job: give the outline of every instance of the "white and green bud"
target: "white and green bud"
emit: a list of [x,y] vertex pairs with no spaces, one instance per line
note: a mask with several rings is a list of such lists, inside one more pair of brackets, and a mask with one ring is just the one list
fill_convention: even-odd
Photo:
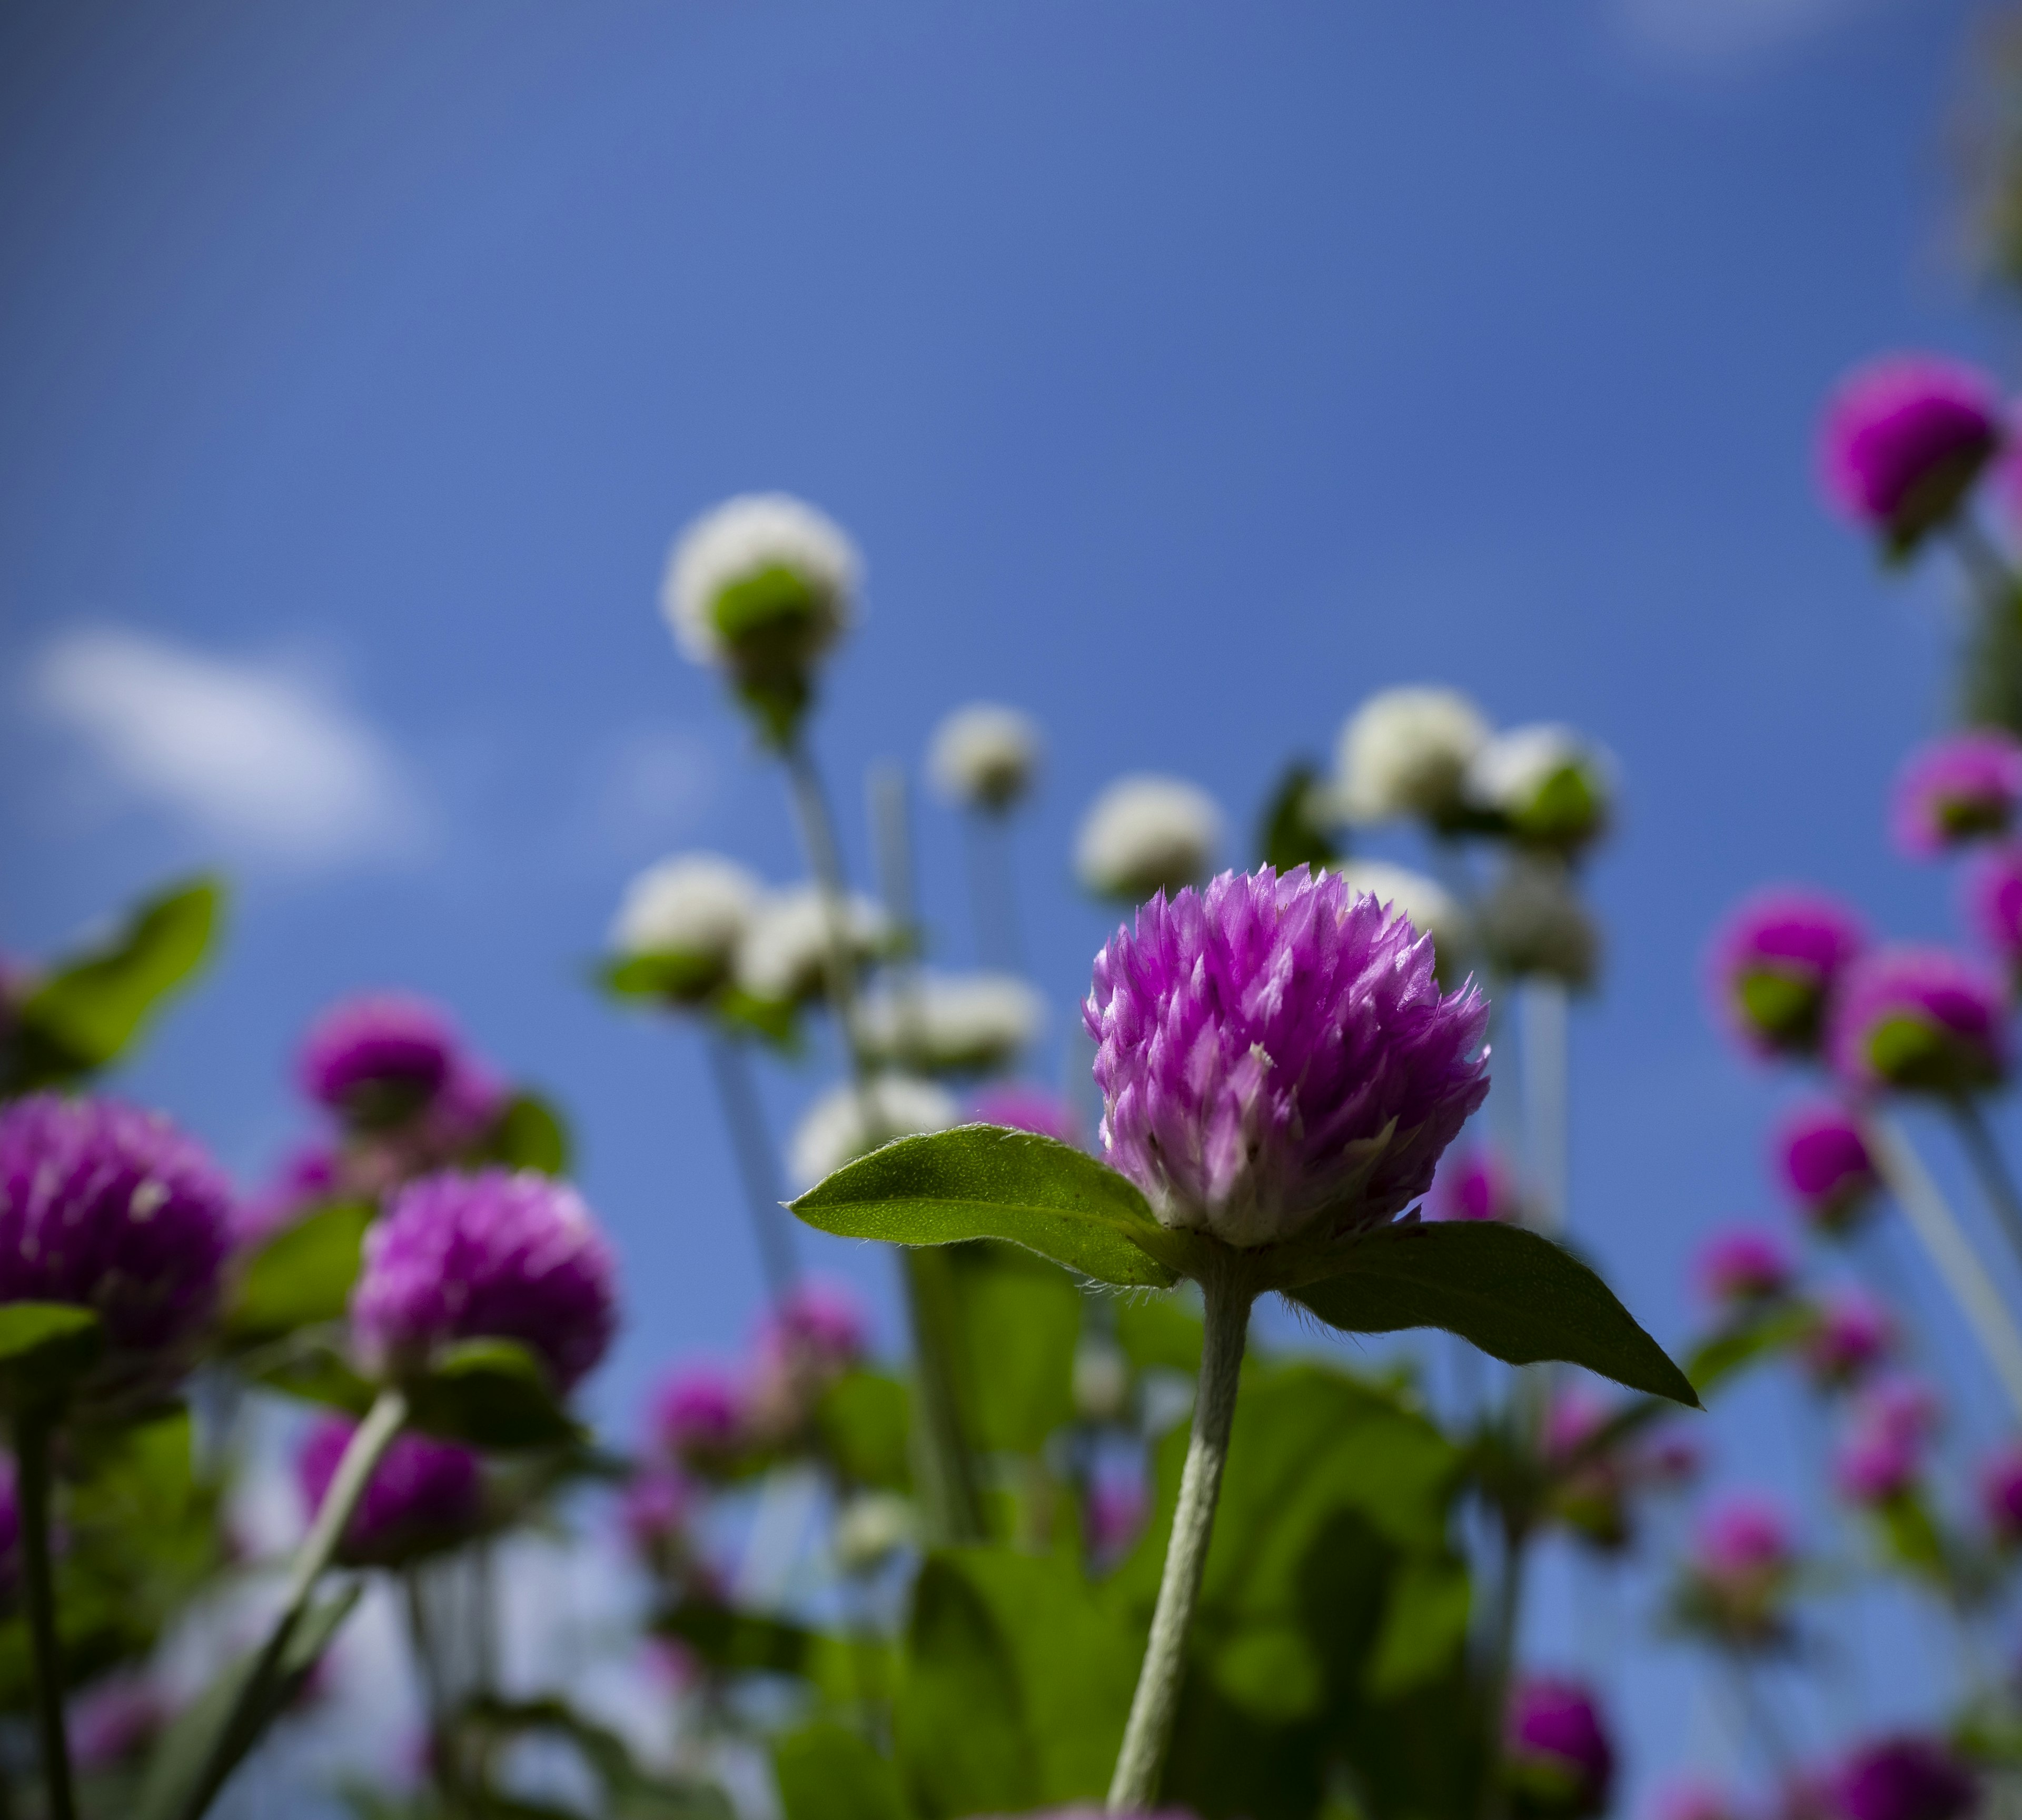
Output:
[[1606,753],[1569,727],[1540,723],[1517,728],[1497,735],[1478,753],[1469,768],[1465,786],[1468,804],[1487,825],[1526,844],[1569,853],[1580,850],[1605,831],[1611,814],[1615,790],[1613,761]]
[[609,937],[615,957],[614,975],[627,981],[630,989],[683,1005],[697,1005],[712,997],[731,977],[739,950],[757,915],[765,893],[758,880],[744,867],[717,854],[699,852],[665,859],[641,874],[627,885]]
[[1600,940],[1599,928],[1581,902],[1575,879],[1564,860],[1555,854],[1520,849],[1512,850],[1500,875],[1480,904],[1476,921],[1482,949],[1492,965],[1511,979],[1538,976],[1558,979],[1571,988],[1583,988],[1592,983],[1599,968]]
[[[750,997],[768,1004],[798,1006],[827,994],[831,958],[831,933],[825,898],[818,887],[803,885],[770,895],[761,901],[738,945],[734,969],[735,984]],[[878,904],[858,894],[844,901],[843,917],[849,957],[855,965],[865,965],[892,950],[895,939],[891,921]]]
[[1193,784],[1166,776],[1140,773],[1120,778],[1105,788],[1084,815],[1077,837],[1075,867],[1082,884],[1097,895],[1131,902],[1142,901],[1162,888],[1170,892],[1208,877],[1222,838],[1222,815],[1212,798]]
[[1410,686],[1390,688],[1367,698],[1344,725],[1338,739],[1336,788],[1339,811],[1349,822],[1365,824],[1414,817],[1442,829],[1456,824],[1464,815],[1463,784],[1469,767],[1491,735],[1489,724],[1469,697],[1442,687]]
[[942,797],[958,806],[998,814],[1006,812],[1027,793],[1035,778],[1042,746],[1038,727],[1030,717],[1015,709],[987,702],[960,707],[945,717],[936,729],[929,749],[929,775]]
[[844,1082],[818,1097],[803,1115],[791,1138],[788,1151],[789,1169],[797,1188],[805,1192],[841,1167],[901,1136],[949,1129],[963,1122],[962,1107],[947,1091],[929,1080],[889,1072],[861,1083]]
[[991,1073],[1007,1067],[1036,1039],[1044,1023],[1044,1002],[1031,985],[1013,975],[987,972],[955,975],[925,972],[906,980],[892,982],[867,997],[859,1008],[858,1034],[867,1052],[879,1062],[925,1074]]

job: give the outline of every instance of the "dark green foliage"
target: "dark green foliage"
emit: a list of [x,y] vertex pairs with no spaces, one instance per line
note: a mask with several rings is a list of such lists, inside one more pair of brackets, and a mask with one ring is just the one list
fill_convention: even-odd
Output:
[[1345,850],[1334,832],[1336,818],[1329,812],[1327,783],[1319,769],[1307,759],[1294,760],[1283,772],[1260,819],[1257,843],[1258,860],[1283,874],[1306,865],[1319,870],[1341,857]]
[[[732,1811],[724,1796],[712,1785],[646,1771],[637,1763],[623,1739],[615,1731],[584,1716],[565,1701],[553,1697],[518,1701],[481,1697],[469,1702],[456,1716],[454,1727],[459,1748],[467,1760],[487,1761],[502,1747],[528,1737],[543,1737],[564,1743],[582,1760],[597,1780],[604,1798],[595,1811],[604,1820],[732,1820]],[[538,1810],[497,1789],[487,1788],[473,1806],[487,1816],[524,1815],[538,1811],[574,1815],[576,1809]]]
[[815,1722],[784,1734],[774,1746],[773,1763],[785,1820],[911,1820],[901,1791],[896,1765],[859,1733],[828,1722]]
[[1082,1294],[1065,1271],[1016,1246],[985,1242],[951,1249],[962,1382],[958,1386],[965,1432],[972,1447],[983,1453],[1034,1453],[1073,1417],[1073,1363],[1082,1316]]
[[427,1373],[408,1386],[414,1426],[437,1435],[483,1448],[505,1450],[571,1446],[583,1439],[583,1433],[561,1402],[539,1360],[524,1346],[502,1338],[464,1340],[443,1349],[430,1361]]
[[99,1316],[89,1309],[71,1304],[20,1301],[0,1305],[0,1402],[13,1411],[59,1401],[98,1362],[104,1351],[105,1337]]
[[274,1234],[246,1261],[235,1285],[224,1321],[226,1342],[236,1349],[271,1342],[297,1329],[342,1318],[359,1270],[363,1235],[376,1211],[370,1202],[347,1200],[323,1205]]
[[903,1491],[910,1488],[911,1476],[909,1447],[910,1399],[905,1385],[893,1377],[859,1367],[845,1373],[824,1391],[816,1413],[817,1431],[833,1464],[845,1481],[856,1485]]
[[553,1176],[565,1176],[571,1173],[572,1147],[566,1125],[558,1110],[543,1096],[522,1091],[509,1099],[474,1162],[500,1165],[514,1169],[528,1169]]
[[1726,1325],[1694,1348],[1685,1361],[1685,1372],[1702,1398],[1748,1366],[1766,1359],[1803,1340],[1817,1319],[1813,1311],[1798,1304],[1775,1303]]
[[1958,684],[1958,717],[1966,724],[1996,727],[2022,735],[2022,597],[2011,593],[2005,597],[1976,596],[1969,633],[1962,651]]

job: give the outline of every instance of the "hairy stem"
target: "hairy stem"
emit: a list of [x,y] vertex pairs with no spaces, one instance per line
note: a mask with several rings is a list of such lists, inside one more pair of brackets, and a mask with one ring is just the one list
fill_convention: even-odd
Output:
[[1187,1640],[1199,1592],[1227,1456],[1254,1291],[1220,1274],[1203,1283],[1206,1318],[1203,1353],[1190,1439],[1148,1643],[1107,1801],[1110,1813],[1148,1812],[1156,1796],[1184,1672]]
[[792,1293],[797,1282],[798,1267],[788,1221],[783,1213],[772,1152],[764,1129],[762,1111],[749,1070],[743,1040],[712,1026],[706,1038],[711,1070],[735,1154],[770,1299],[776,1306]]
[[72,1820],[75,1815],[50,1545],[51,1449],[55,1413],[46,1407],[24,1412],[16,1431],[24,1584],[34,1664],[35,1709],[46,1801],[51,1820]]

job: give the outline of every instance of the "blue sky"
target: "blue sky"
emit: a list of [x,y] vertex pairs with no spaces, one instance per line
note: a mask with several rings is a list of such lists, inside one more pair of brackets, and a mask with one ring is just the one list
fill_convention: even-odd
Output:
[[[625,1421],[656,1362],[739,1344],[758,1291],[734,1182],[692,1043],[609,1012],[581,983],[626,877],[666,850],[718,846],[783,880],[797,870],[783,797],[713,683],[675,655],[653,604],[667,542],[695,510],[757,486],[801,492],[850,527],[868,557],[867,617],[834,669],[818,735],[861,864],[863,766],[918,757],[940,713],[980,694],[1028,706],[1048,729],[1046,786],[1018,837],[1025,925],[1059,1033],[1105,926],[1068,882],[1074,819],[1109,776],[1150,766],[1200,781],[1243,830],[1289,753],[1327,751],[1345,713],[1387,683],[1451,680],[1503,720],[1568,719],[1608,744],[1626,779],[1622,830],[1593,875],[1611,935],[1605,992],[1576,1019],[1575,1226],[1660,1335],[1683,1331],[1684,1260],[1706,1226],[1771,1206],[1759,1157],[1778,1083],[1732,1061],[1701,1010],[1698,956],[1720,909],[1765,876],[1840,887],[1899,932],[1949,932],[1951,882],[1887,853],[1880,803],[1901,752],[1943,718],[1951,578],[1888,580],[1816,502],[1809,439],[1822,389],[1875,348],[1930,344],[2000,363],[2013,337],[1963,271],[1949,159],[1975,10],[1956,0],[1556,0],[1531,7],[1036,0],[1014,7],[702,3],[133,9],[35,2],[0,16],[0,943],[34,954],[166,872],[215,859],[239,881],[231,939],[215,974],[161,1029],[126,1086],[181,1114],[251,1176],[298,1128],[285,1063],[304,1020],[338,992],[398,983],[450,1001],[484,1049],[572,1109],[587,1187],[623,1248],[635,1325],[598,1394]],[[920,821],[924,891],[954,961],[969,954],[956,830],[930,806]],[[220,673],[243,684],[229,711],[287,720],[268,764],[204,739]],[[1776,1474],[1783,1411],[1739,1413],[1722,1468]],[[816,1260],[884,1297],[881,1260],[838,1246]],[[819,1068],[767,1082],[782,1131]]]

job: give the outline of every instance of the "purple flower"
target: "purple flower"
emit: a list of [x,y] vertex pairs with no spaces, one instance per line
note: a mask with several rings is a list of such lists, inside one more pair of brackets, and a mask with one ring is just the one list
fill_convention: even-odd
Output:
[[1152,898],[1099,954],[1083,1018],[1099,1048],[1094,1071],[1106,1100],[1101,1134],[1109,1161],[1144,1189],[1162,1224],[1205,1231],[1231,1244],[1254,1247],[1302,1234],[1324,1214],[1329,1237],[1392,1218],[1428,1190],[1440,1154],[1487,1094],[1486,1002],[1472,986],[1444,996],[1434,977],[1433,943],[1335,874],[1278,874],[1268,867]]
[[1789,1249],[1777,1235],[1759,1228],[1736,1227],[1715,1235],[1703,1245],[1697,1261],[1697,1273],[1707,1299],[1721,1309],[1743,1311],[1780,1298],[1790,1292],[1797,1264]]
[[1134,1480],[1103,1477],[1090,1488],[1086,1511],[1090,1552],[1100,1562],[1112,1563],[1128,1551],[1142,1530],[1148,1514],[1148,1502],[1143,1486]]
[[768,1315],[759,1334],[758,1352],[761,1366],[787,1370],[826,1381],[859,1362],[867,1348],[865,1318],[860,1304],[846,1290],[832,1285],[811,1283],[796,1287]]
[[517,1340],[541,1359],[560,1390],[571,1388],[601,1359],[617,1325],[614,1259],[584,1202],[571,1187],[542,1175],[494,1168],[470,1173],[446,1172],[419,1179],[401,1189],[367,1235],[360,1275],[352,1299],[352,1320],[362,1358],[371,1370],[397,1373],[422,1364],[434,1348],[459,1340],[486,1338]]
[[[484,1492],[479,1457],[467,1447],[407,1432],[397,1436],[381,1457],[346,1527],[338,1557],[350,1565],[394,1564],[469,1537],[483,1515]],[[312,1428],[297,1457],[297,1476],[305,1503],[312,1514],[321,1508],[356,1426],[349,1418],[330,1415]]]
[[1747,1047],[1761,1054],[1811,1054],[1819,1047],[1827,998],[1839,976],[1866,945],[1865,930],[1852,913],[1834,899],[1805,888],[1784,887],[1763,891],[1743,903],[1722,926],[1713,943],[1709,972],[1713,996],[1721,1016]]
[[1500,1153],[1487,1145],[1473,1144],[1463,1150],[1448,1151],[1436,1176],[1425,1216],[1440,1220],[1493,1220],[1519,1224],[1523,1216],[1523,1205],[1514,1173]]
[[18,1588],[20,1570],[20,1514],[14,1464],[11,1455],[0,1456],[0,1603],[11,1603]]
[[1968,842],[2006,832],[2022,796],[2022,744],[2003,731],[1979,728],[1932,741],[1912,754],[1898,775],[1891,819],[1893,837],[1900,849],[1911,858],[1932,858]]
[[1652,1808],[1653,1820],[1741,1820],[1744,1810],[1732,1795],[1704,1782],[1690,1782],[1672,1785],[1659,1796]]
[[1816,1324],[1805,1341],[1805,1359],[1814,1379],[1822,1388],[1837,1388],[1846,1387],[1889,1354],[1896,1341],[1895,1324],[1888,1309],[1871,1295],[1855,1286],[1829,1293],[1819,1304]]
[[1060,1097],[1022,1083],[1008,1082],[994,1085],[979,1094],[973,1107],[976,1122],[1036,1133],[1068,1144],[1079,1144],[1081,1137],[1071,1109]]
[[1577,1683],[1535,1676],[1520,1681],[1511,1694],[1506,1737],[1506,1771],[1510,1783],[1510,1812],[1520,1820],[1589,1820],[1606,1811],[1611,1790],[1615,1757],[1593,1696]]
[[136,1673],[115,1672],[88,1688],[73,1694],[68,1702],[66,1720],[73,1763],[78,1769],[93,1772],[110,1769],[134,1758],[155,1738],[170,1715],[163,1698],[147,1677]]
[[1991,1534],[2003,1548],[2012,1548],[2022,1541],[2022,1444],[2011,1440],[2003,1444],[1982,1462],[1977,1476],[1977,1489],[1982,1516]]
[[747,1397],[738,1380],[721,1368],[706,1364],[684,1367],[666,1379],[652,1398],[651,1427],[660,1446],[673,1458],[699,1468],[720,1464],[741,1451],[749,1439],[750,1425]]
[[298,1078],[307,1096],[363,1125],[400,1123],[429,1104],[451,1078],[458,1062],[460,1044],[447,1014],[424,999],[389,991],[363,995],[338,1002],[317,1017],[303,1041],[297,1062]]
[[2005,843],[1981,852],[1966,870],[1962,881],[1965,918],[1969,929],[1986,947],[2013,968],[2022,961],[2022,844]]
[[194,1339],[214,1313],[230,1240],[232,1196],[226,1180],[199,1147],[159,1115],[115,1101],[35,1094],[0,1108],[0,1302],[40,1300],[86,1305],[101,1316],[110,1351],[108,1381],[162,1364]]
[[1829,401],[1820,439],[1821,475],[1827,494],[1838,509],[1853,520],[1883,531],[1905,548],[1925,531],[1950,516],[2002,440],[2001,399],[1995,383],[1973,367],[1943,357],[1903,353],[1871,361],[1845,378]]
[[1834,1002],[1827,1037],[1827,1053],[1834,1073],[1849,1089],[1865,1092],[1887,1088],[1956,1094],[1991,1088],[2002,1081],[2009,1065],[2006,995],[1999,981],[1978,964],[1941,948],[1902,946],[1878,950],[1850,968]]
[[663,1552],[683,1531],[692,1515],[695,1502],[695,1490],[681,1475],[664,1467],[649,1467],[628,1479],[621,1498],[620,1513],[626,1534],[638,1552],[651,1556]]
[[1961,1820],[1976,1806],[1979,1789],[1973,1774],[1937,1739],[1903,1734],[1876,1742],[1854,1751],[1830,1778],[1830,1787],[1834,1808],[1845,1820]]
[[1857,1399],[1834,1462],[1834,1476],[1841,1494],[1851,1502],[1868,1508],[1887,1504],[1911,1490],[1922,1468],[1924,1447],[1938,1426],[1942,1409],[1933,1391],[1914,1380],[1897,1377],[1871,1386]]
[[1779,1124],[1773,1141],[1776,1169],[1807,1224],[1819,1232],[1837,1236],[1850,1230],[1871,1205],[1879,1182],[1858,1120],[1841,1104],[1830,1100],[1808,1101],[1788,1112]]
[[1787,1576],[1794,1565],[1795,1556],[1789,1521],[1779,1507],[1765,1498],[1744,1494],[1732,1497],[1706,1513],[1693,1539],[1692,1565],[1702,1579],[1728,1594],[1760,1599],[1763,1588]]

